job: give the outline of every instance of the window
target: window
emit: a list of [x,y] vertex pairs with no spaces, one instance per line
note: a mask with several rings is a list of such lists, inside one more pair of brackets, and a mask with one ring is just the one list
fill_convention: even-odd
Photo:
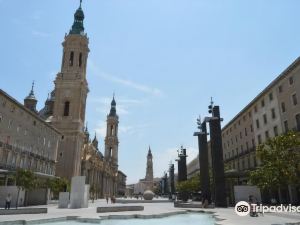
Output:
[[248,114],[249,116],[250,119],[252,115],[250,110]]
[[10,119],[8,124],[8,128],[11,128],[12,126],[12,120]]
[[70,103],[68,100],[66,103],[65,101],[64,108],[64,116],[69,116],[69,113]]
[[79,67],[83,66],[82,65],[82,53],[80,53],[79,56]]
[[267,131],[265,131],[265,138],[267,141],[270,137],[269,136],[269,132]]
[[115,135],[114,134],[114,128],[112,124],[111,126],[111,136]]
[[269,95],[269,100],[272,101],[273,99],[273,95],[272,91]]
[[281,109],[282,113],[286,112],[286,110],[285,103],[283,101],[281,104]]
[[251,132],[253,132],[253,125],[251,123],[250,128]]
[[293,94],[292,97],[292,101],[293,105],[297,105],[297,98],[296,94]]
[[274,131],[274,136],[278,136],[278,127],[276,126],[275,125],[273,129]]
[[267,124],[267,115],[265,113],[263,116],[264,124]]
[[69,66],[73,66],[74,56],[74,52],[72,51],[71,50],[69,62]]
[[254,149],[255,146],[255,142],[253,138],[252,140],[252,146]]
[[284,90],[283,89],[281,84],[278,88],[279,93],[280,93]]
[[276,117],[276,115],[275,108],[272,108],[271,111],[272,115],[272,119],[275,119]]
[[294,81],[292,75],[289,79],[289,84],[292,85]]
[[259,128],[260,126],[258,118],[256,121],[256,127]]
[[247,141],[246,144],[246,149],[249,150],[249,146]]
[[257,136],[258,142],[258,144],[261,144],[262,143],[261,139],[261,135],[259,135]]
[[295,116],[296,122],[297,130],[300,131],[300,114],[298,114]]
[[247,136],[247,128],[245,128],[245,136]]
[[242,139],[242,132],[240,132],[240,139]]
[[288,120],[284,121],[284,126],[285,132],[288,132],[289,128],[288,125],[288,121],[286,121]]
[[264,107],[265,105],[264,98],[261,102],[261,106]]
[[257,111],[257,106],[255,106],[254,108],[255,114]]

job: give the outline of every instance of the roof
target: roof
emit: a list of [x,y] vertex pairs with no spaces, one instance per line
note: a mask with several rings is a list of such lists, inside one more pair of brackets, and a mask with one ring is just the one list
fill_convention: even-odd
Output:
[[1,88],[0,90],[0,94],[4,95],[7,98],[11,101],[15,103],[18,107],[22,108],[25,112],[29,114],[37,120],[53,130],[59,134],[61,134],[61,132],[51,125],[45,121],[43,119],[33,112],[25,107],[25,106],[12,97],[4,91]]

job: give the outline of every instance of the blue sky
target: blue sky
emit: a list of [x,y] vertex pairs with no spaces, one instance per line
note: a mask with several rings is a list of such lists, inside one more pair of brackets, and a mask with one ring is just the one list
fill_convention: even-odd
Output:
[[[169,161],[176,158],[176,149],[182,145],[186,146],[190,161],[197,153],[197,140],[192,135],[196,127],[195,121],[198,115],[207,115],[207,106],[212,95],[215,103],[220,105],[224,125],[268,84],[300,55],[300,32],[298,28],[300,1],[254,0],[249,1],[227,0],[101,0],[83,0],[83,8],[85,15],[85,28],[90,40],[90,51],[87,77],[90,90],[87,103],[87,119],[91,133],[97,131],[100,149],[103,153],[106,114],[109,110],[112,93],[116,92],[117,110],[120,117],[120,134],[119,159],[120,169],[128,175],[128,183],[132,183],[145,176],[147,148],[150,144],[153,151],[155,176],[161,176],[168,167]],[[38,109],[42,107],[49,91],[53,90],[55,75],[60,69],[63,39],[73,23],[73,15],[79,4],[79,0],[0,0],[1,35],[0,40],[1,80],[0,87],[21,102],[29,92],[32,80],[36,82],[35,92],[38,99]]]

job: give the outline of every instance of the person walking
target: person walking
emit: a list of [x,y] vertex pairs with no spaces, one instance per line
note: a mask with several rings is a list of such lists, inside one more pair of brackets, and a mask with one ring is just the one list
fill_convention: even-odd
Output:
[[9,193],[6,198],[5,201],[6,201],[5,204],[5,209],[8,209],[9,211],[10,207],[12,198],[10,193]]
[[106,201],[108,205],[108,203],[109,199],[107,194],[106,197]]

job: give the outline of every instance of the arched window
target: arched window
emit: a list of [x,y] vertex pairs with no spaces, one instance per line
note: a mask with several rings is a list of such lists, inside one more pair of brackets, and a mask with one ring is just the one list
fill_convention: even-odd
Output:
[[74,52],[72,51],[71,50],[69,62],[69,66],[73,66],[74,56]]
[[110,128],[111,132],[110,131],[112,137],[114,134],[114,128],[112,124],[111,126],[111,130]]
[[68,101],[66,101],[64,105],[64,116],[69,116],[69,114],[70,102]]
[[80,53],[79,56],[79,67],[83,66],[82,65],[82,53]]
[[112,156],[112,148],[110,146],[109,155],[110,159]]

